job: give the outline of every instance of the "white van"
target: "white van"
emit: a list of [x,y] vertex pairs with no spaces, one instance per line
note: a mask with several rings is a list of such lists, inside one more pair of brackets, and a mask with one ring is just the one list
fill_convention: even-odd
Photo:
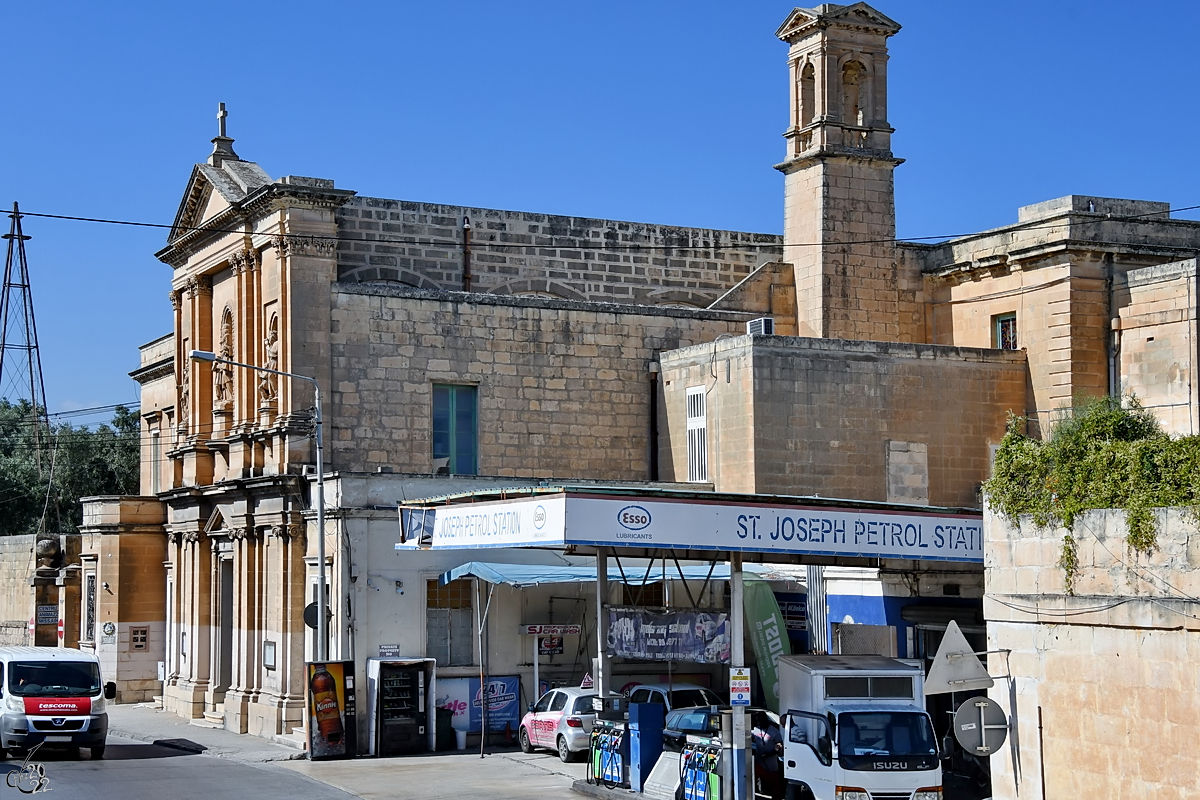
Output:
[[71,748],[88,747],[92,759],[102,759],[106,741],[108,717],[105,708],[105,700],[115,698],[116,686],[112,682],[102,685],[99,659],[95,655],[73,649],[45,647],[0,647],[0,759],[12,750],[26,750],[39,744]]

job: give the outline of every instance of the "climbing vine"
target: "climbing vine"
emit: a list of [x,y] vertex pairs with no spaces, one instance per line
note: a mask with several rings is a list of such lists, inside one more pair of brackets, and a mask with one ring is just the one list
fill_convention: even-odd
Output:
[[[1147,554],[1156,547],[1157,530],[1154,508],[1174,506],[1190,507],[1195,520],[1200,508],[1200,436],[1172,437],[1163,432],[1154,416],[1131,397],[1123,403],[1117,398],[1084,399],[1060,415],[1044,442],[1024,435],[1025,419],[1010,414],[1008,428],[997,453],[992,479],[984,483],[989,506],[1015,523],[1020,514],[1030,514],[1037,526],[1061,525],[1071,530],[1077,516],[1088,509],[1121,508],[1127,513],[1126,542],[1131,549]],[[1067,573],[1067,584],[1070,589],[1077,566],[1075,539],[1069,535],[1064,538],[1059,564]]]

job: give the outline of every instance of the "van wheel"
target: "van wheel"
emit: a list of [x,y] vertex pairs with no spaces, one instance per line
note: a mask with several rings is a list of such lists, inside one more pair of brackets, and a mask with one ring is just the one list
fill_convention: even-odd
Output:
[[530,742],[527,728],[521,727],[519,731],[519,742],[522,752],[528,754],[533,752],[533,748]]
[[94,745],[90,747],[90,754],[91,760],[98,760],[103,759],[105,750],[105,744],[101,744],[99,745]]
[[8,753],[6,749],[0,748],[0,761],[8,759]]

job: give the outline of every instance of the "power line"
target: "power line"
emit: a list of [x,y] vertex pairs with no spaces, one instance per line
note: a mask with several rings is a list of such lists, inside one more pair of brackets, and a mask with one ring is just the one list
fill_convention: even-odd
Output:
[[[744,242],[731,240],[727,243],[721,242],[662,244],[574,240],[568,244],[502,241],[472,240],[472,246],[494,249],[521,248],[542,249],[546,248],[606,251],[723,250],[756,249],[773,250],[798,247],[825,247],[861,244],[872,244],[937,242],[999,233],[1005,228],[980,231],[898,238],[848,239],[840,241],[802,242]],[[359,243],[401,244],[458,248],[462,245],[461,239],[439,239],[431,237],[398,237],[376,236],[365,232],[357,236],[339,235],[334,236],[282,233],[271,235],[296,240]],[[241,228],[217,228],[157,223],[23,211],[21,215],[51,219],[184,231],[245,235],[255,233]],[[1074,225],[1114,221],[1132,221],[1179,212],[1200,209],[1199,204],[1133,215],[1107,215],[1056,223],[1011,226],[1023,231],[1057,229]],[[1163,248],[1191,252],[1198,248],[1172,245],[1155,245]],[[751,236],[770,236],[781,239],[779,235],[729,231]],[[553,238],[569,238],[563,235],[536,234]],[[1111,245],[1119,243],[1096,241],[1091,244]],[[1181,222],[1169,217],[1159,221]]]

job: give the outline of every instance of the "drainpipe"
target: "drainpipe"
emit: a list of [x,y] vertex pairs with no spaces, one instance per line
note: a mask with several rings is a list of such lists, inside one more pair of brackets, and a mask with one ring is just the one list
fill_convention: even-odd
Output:
[[471,228],[469,217],[464,215],[462,228],[463,234],[463,259],[462,290],[470,293],[472,277],[471,272],[470,249],[470,236]]
[[649,481],[654,482],[659,480],[658,422],[658,379],[661,365],[656,361],[650,361],[648,368],[650,380],[650,402],[649,406],[650,424],[649,447]]
[[1119,399],[1120,391],[1120,383],[1118,374],[1117,357],[1119,347],[1120,321],[1115,313],[1114,288],[1114,262],[1112,253],[1106,253],[1104,257],[1105,265],[1107,310],[1110,321],[1110,329],[1107,336],[1108,376],[1108,397]]

